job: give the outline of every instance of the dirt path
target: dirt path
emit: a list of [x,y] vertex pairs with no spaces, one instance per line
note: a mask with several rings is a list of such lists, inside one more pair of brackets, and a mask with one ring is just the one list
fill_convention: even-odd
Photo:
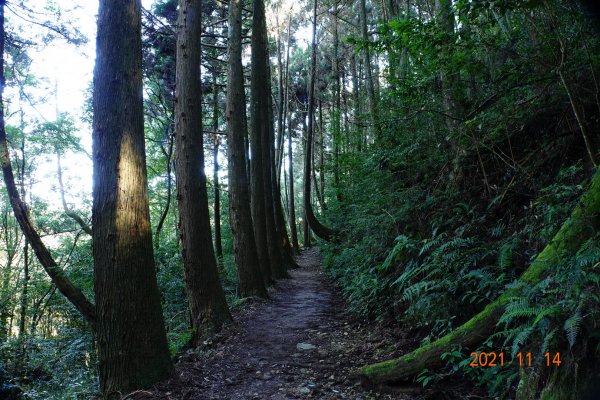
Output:
[[236,323],[228,328],[200,354],[190,352],[178,365],[178,378],[154,393],[153,398],[168,399],[268,399],[276,400],[309,398],[324,399],[413,399],[417,397],[405,394],[374,393],[362,387],[352,373],[355,368],[373,360],[386,358],[397,352],[392,340],[382,340],[382,333],[352,319],[344,313],[342,302],[321,270],[318,249],[314,248],[303,252],[297,259],[300,268],[291,271],[292,278],[278,282],[276,287],[270,293],[270,301],[254,303],[235,315]]

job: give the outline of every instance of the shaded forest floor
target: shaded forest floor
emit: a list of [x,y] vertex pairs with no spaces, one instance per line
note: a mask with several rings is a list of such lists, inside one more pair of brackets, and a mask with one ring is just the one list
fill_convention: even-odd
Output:
[[437,397],[440,393],[422,393],[418,387],[379,391],[370,390],[361,386],[353,371],[364,364],[396,356],[417,345],[398,332],[360,321],[346,313],[343,301],[322,271],[317,247],[302,251],[297,260],[300,268],[291,271],[291,278],[279,282],[270,292],[270,301],[253,301],[234,314],[235,323],[227,327],[200,351],[189,352],[180,358],[175,378],[150,392],[140,392],[129,397],[133,399],[268,399],[276,400],[312,398],[317,399],[393,399],[458,398],[454,396]]

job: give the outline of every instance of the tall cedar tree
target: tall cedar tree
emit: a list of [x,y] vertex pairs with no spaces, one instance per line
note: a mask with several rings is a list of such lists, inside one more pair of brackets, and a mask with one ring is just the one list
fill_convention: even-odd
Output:
[[[304,202],[305,218],[311,230],[323,240],[331,240],[336,233],[334,230],[323,225],[316,217],[313,210],[311,202],[311,181],[313,136],[314,128],[315,98],[316,64],[317,47],[316,40],[317,18],[317,0],[314,0],[313,7],[313,25],[311,55],[311,65],[309,85],[308,116],[307,136],[305,146],[304,185]],[[309,237],[308,229],[305,226],[305,246]]]
[[[251,102],[250,106],[251,120],[250,149],[251,203],[253,224],[260,266],[264,281],[269,284],[273,278],[271,272],[271,262],[268,244],[267,227],[267,214],[273,211],[266,209],[265,196],[265,182],[263,170],[263,131],[267,130],[268,117],[266,118],[268,103],[266,88],[259,86],[258,72],[265,74],[266,63],[262,40],[260,36],[260,31],[255,24],[260,24],[262,19],[264,24],[264,11],[261,18],[260,8],[264,9],[263,3],[259,0],[254,2],[251,65]],[[267,78],[262,77],[263,84]]]
[[93,99],[93,205],[92,209],[94,274],[98,321],[97,334],[100,380],[102,391],[107,394],[143,388],[168,377],[173,369],[168,349],[153,256],[148,197],[144,137],[142,83],[141,4],[139,0],[102,0],[99,5]]
[[210,221],[204,164],[201,98],[200,63],[201,47],[201,0],[180,0],[179,9],[176,60],[176,117],[175,121],[177,196],[179,211],[179,223],[186,284],[191,312],[192,326],[194,330],[192,341],[196,342],[205,332],[218,329],[223,323],[231,319],[223,290],[219,280],[216,260],[212,244]]
[[[260,0],[254,0],[252,25],[251,80],[251,97],[252,139],[251,154],[253,167],[252,174],[261,176],[252,187],[253,203],[256,192],[261,191],[262,203],[265,226],[265,234],[271,277],[276,279],[288,277],[284,262],[285,256],[284,250],[281,240],[281,230],[277,229],[277,221],[279,209],[276,205],[273,180],[274,176],[274,148],[273,119],[271,97],[271,85],[269,67],[268,44],[264,1]],[[259,204],[253,205],[258,208]],[[254,223],[258,223],[255,218]]]
[[255,296],[266,297],[267,294],[260,268],[253,227],[250,206],[250,197],[246,166],[244,138],[246,134],[246,102],[244,88],[244,81],[242,63],[242,16],[243,0],[230,0],[229,5],[227,98],[227,107],[226,111],[228,143],[229,147],[228,156],[230,223],[233,235],[233,242],[234,252],[239,279],[238,295],[242,297]]

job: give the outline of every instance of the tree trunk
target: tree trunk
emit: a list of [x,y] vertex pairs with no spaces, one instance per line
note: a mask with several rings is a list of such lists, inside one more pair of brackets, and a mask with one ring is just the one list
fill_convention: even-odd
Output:
[[[25,238],[23,248],[23,284],[21,293],[20,306],[19,331],[18,335],[19,339],[23,339],[26,334],[27,304],[28,302],[30,273],[29,269],[30,265],[29,250],[29,243]],[[21,143],[21,159],[20,174],[21,198],[26,199],[25,183],[26,167],[25,142],[25,136],[23,136]],[[22,108],[20,111],[20,129],[23,133],[24,125]],[[25,358],[26,347],[22,345],[20,357]]]
[[214,135],[213,158],[213,174],[214,196],[214,205],[215,249],[218,264],[221,264],[223,260],[223,253],[221,229],[220,202],[219,166],[218,158],[219,150],[218,118],[219,118],[218,96],[217,81],[217,75],[215,71],[213,74],[213,127]]
[[[458,91],[460,85],[457,74],[442,71],[439,75],[442,90],[443,108],[446,115],[445,120],[446,127],[451,138],[452,156],[452,169],[447,183],[459,187],[463,180],[464,176],[464,172],[461,164],[466,155],[466,151],[460,142],[458,131],[460,128],[456,120],[453,115],[461,115],[458,99]],[[435,0],[435,10],[437,23],[441,30],[445,32],[448,41],[441,52],[443,57],[449,57],[448,51],[451,51],[454,34],[454,14],[452,8],[452,0]]]
[[177,195],[180,219],[179,224],[186,285],[191,313],[192,325],[194,331],[192,340],[195,344],[207,333],[218,330],[223,323],[231,319],[223,290],[220,282],[212,243],[204,161],[202,126],[200,67],[201,9],[201,0],[180,0],[178,24],[176,69],[177,98],[175,116],[176,163]]
[[165,207],[162,212],[158,223],[155,232],[155,247],[157,250],[160,246],[160,235],[162,231],[163,226],[171,206],[172,190],[172,158],[173,154],[174,140],[173,135],[169,133],[169,127],[172,123],[168,121],[165,129],[168,143],[167,146],[167,151],[163,150],[166,157],[167,190],[167,197]]
[[[273,209],[275,230],[276,239],[274,244],[275,250],[277,250],[282,261],[276,274],[281,278],[288,278],[289,276],[287,269],[298,267],[293,257],[293,250],[287,232],[281,199],[281,189],[276,175],[278,171],[275,164],[275,151],[274,144],[275,134],[273,128],[272,104],[271,103],[269,108],[270,114],[270,121],[269,128],[270,157],[269,161],[270,169],[264,173],[270,173],[270,181],[271,187],[269,192],[272,194],[272,206],[267,205],[267,209]],[[273,97],[269,96],[270,103]]]
[[353,116],[355,127],[355,138],[353,139],[353,143],[356,147],[357,152],[362,152],[362,144],[364,135],[362,126],[363,122],[361,105],[359,91],[360,93],[360,80],[359,78],[356,60],[356,56],[353,52],[350,58],[350,64],[352,83],[352,96],[354,109]]
[[[376,140],[380,140],[382,136],[382,132],[380,123],[378,103],[378,99],[376,95],[374,81],[372,71],[371,53],[369,47],[365,47],[364,52],[364,56],[366,79],[367,95],[371,114],[371,118],[373,126],[373,131]],[[362,38],[366,43],[369,39],[367,25],[366,0],[360,0],[360,17]]]
[[[325,201],[325,177],[324,146],[325,130],[323,119],[323,110],[322,103],[323,102],[319,101],[319,167],[319,183],[315,185],[315,190],[321,206],[323,212],[327,210],[327,207]],[[338,124],[340,123],[339,116],[339,110],[338,113]],[[338,133],[338,136],[341,136],[341,129]],[[339,97],[337,102],[339,108]]]
[[[271,84],[270,80],[265,9],[263,0],[255,0],[253,9],[251,50],[251,102],[252,136],[251,158],[253,165],[252,175],[257,184],[253,184],[252,191],[254,207],[260,207],[258,197],[262,197],[262,209],[260,213],[264,221],[264,237],[270,271],[268,278],[277,279],[287,277],[282,256],[282,251],[279,245],[275,217],[274,197],[272,180],[274,167],[273,155],[273,123],[271,105]],[[259,221],[260,215],[253,218],[255,225]]]
[[92,234],[92,230],[90,226],[84,221],[82,217],[77,214],[76,212],[69,208],[66,200],[64,186],[62,176],[61,155],[59,150],[57,148],[57,174],[62,205],[66,215],[73,219],[79,226],[82,230],[91,236]]
[[75,307],[93,328],[96,323],[96,313],[95,306],[84,295],[79,288],[75,287],[58,265],[41,239],[30,217],[27,205],[22,200],[16,186],[9,153],[5,127],[3,97],[3,91],[5,83],[4,74],[4,52],[5,44],[4,11],[5,0],[0,0],[0,162],[2,166],[3,177],[6,187],[8,196],[16,219],[25,237],[29,242],[33,250],[45,271],[60,291]]
[[[277,120],[277,151],[275,160],[276,162],[276,181],[279,186],[280,183],[281,169],[283,164],[284,152],[283,148],[284,142],[284,125],[285,121],[284,108],[284,78],[282,56],[282,46],[281,39],[282,33],[279,27],[279,20],[277,15],[277,26],[278,30],[277,35],[277,60],[278,82],[278,104],[277,113],[278,111]],[[290,26],[288,23],[288,39],[289,37],[289,30]]]
[[[319,237],[324,240],[331,240],[336,233],[333,229],[328,228],[319,222],[314,214],[311,202],[312,154],[314,123],[315,93],[316,67],[316,55],[317,51],[316,47],[317,11],[317,0],[314,0],[313,7],[313,25],[312,40],[311,63],[311,70],[309,86],[308,124],[307,128],[304,174],[304,203],[305,219],[312,230]],[[305,231],[305,239],[307,239],[307,234]]]
[[[24,338],[26,334],[27,305],[28,303],[28,293],[30,276],[29,269],[29,243],[25,240],[23,251],[23,285],[21,293],[20,306],[19,331],[18,338]],[[25,350],[23,347],[23,351]]]
[[[494,332],[498,320],[501,316],[507,303],[514,297],[521,294],[523,286],[519,286],[515,289],[508,289],[495,301],[490,304],[482,311],[451,333],[406,355],[396,359],[362,367],[359,372],[365,383],[378,384],[409,379],[413,377],[425,368],[432,370],[441,367],[446,363],[440,358],[442,354],[460,346],[464,350],[474,349]],[[597,170],[590,186],[580,199],[579,203],[570,216],[552,240],[536,258],[518,280],[527,283],[524,287],[529,287],[544,278],[547,272],[574,255],[583,243],[597,233],[600,228],[600,170]]]
[[233,246],[238,274],[238,297],[245,297],[256,296],[265,298],[267,294],[260,268],[251,215],[246,166],[244,138],[246,131],[246,103],[242,62],[242,16],[243,0],[230,0],[229,5],[227,100],[227,108],[228,162],[229,188],[230,224],[233,235]]
[[299,247],[296,220],[294,178],[293,156],[292,147],[292,118],[290,106],[289,91],[289,58],[291,34],[291,14],[288,18],[288,37],[286,50],[285,73],[285,106],[288,123],[287,122],[288,135],[287,146],[288,152],[289,186],[288,190],[289,208],[289,220],[291,243],[294,252],[299,252]]
[[94,272],[98,322],[97,335],[100,381],[102,391],[108,396],[112,393],[122,393],[145,387],[167,378],[173,369],[168,348],[153,258],[148,196],[144,136],[142,81],[141,5],[139,0],[101,0],[99,8],[98,19],[96,64],[94,72],[93,113],[93,204],[92,211]]

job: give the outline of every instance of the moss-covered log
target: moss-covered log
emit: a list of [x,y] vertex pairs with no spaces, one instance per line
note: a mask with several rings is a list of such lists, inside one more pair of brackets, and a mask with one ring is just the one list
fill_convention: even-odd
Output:
[[[399,358],[366,366],[359,369],[359,373],[364,383],[377,384],[407,380],[413,377],[425,368],[432,369],[438,368],[444,365],[441,355],[459,346],[463,348],[473,348],[481,343],[492,334],[501,315],[510,298],[519,294],[519,288],[514,288],[506,291],[495,301],[490,304],[483,310],[453,332],[441,338]],[[598,170],[592,180],[590,187],[583,195],[570,217],[562,226],[552,240],[535,259],[519,279],[528,283],[535,284],[541,280],[549,269],[563,262],[577,251],[581,245],[600,229],[600,170]]]

